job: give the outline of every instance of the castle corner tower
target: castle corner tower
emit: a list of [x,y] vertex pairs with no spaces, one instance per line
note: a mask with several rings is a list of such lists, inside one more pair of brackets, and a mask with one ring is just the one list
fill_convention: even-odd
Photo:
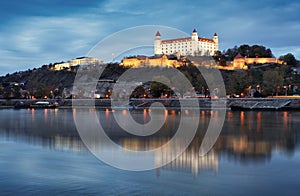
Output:
[[213,39],[213,40],[215,43],[215,52],[219,50],[218,47],[219,40],[218,37],[217,33],[215,33]]
[[161,55],[162,53],[161,44],[162,40],[161,39],[161,35],[159,31],[158,30],[155,36],[154,45],[154,55]]
[[198,41],[198,36],[197,31],[195,28],[192,33],[192,40],[194,41]]

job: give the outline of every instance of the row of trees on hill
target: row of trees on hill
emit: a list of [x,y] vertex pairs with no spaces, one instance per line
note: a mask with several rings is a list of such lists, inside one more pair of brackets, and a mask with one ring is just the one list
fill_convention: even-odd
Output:
[[234,57],[238,55],[239,53],[243,56],[246,56],[250,58],[260,57],[264,57],[269,58],[273,57],[272,50],[263,46],[256,45],[250,46],[245,44],[238,47],[236,46],[233,48],[222,51],[224,52],[218,51],[216,52],[215,56],[218,60],[222,59],[228,61],[233,61]]
[[[216,52],[214,56],[215,60],[219,62],[220,65],[226,66],[226,62],[229,61],[233,61],[235,57],[239,54],[246,57],[250,58],[254,58],[258,57],[263,58],[270,58],[274,57],[273,53],[272,53],[271,49],[264,47],[266,46],[255,45],[251,46],[245,44],[238,47],[236,46],[233,48],[222,51],[224,52],[218,51]],[[286,64],[291,65],[297,65],[298,61],[296,59],[293,54],[289,53],[288,54],[281,56],[279,59],[284,61]]]
[[228,94],[236,94],[240,95],[242,94],[246,96],[252,94],[249,92],[253,89],[259,91],[259,96],[292,95],[295,94],[299,94],[300,80],[300,75],[296,74],[291,70],[291,66],[286,65],[278,66],[275,65],[270,67],[236,71],[224,71],[222,72],[226,86],[226,90]]
[[246,56],[250,58],[260,57],[264,57],[269,58],[273,57],[272,50],[263,46],[255,45],[251,46],[247,45],[242,45],[238,47],[236,45],[235,47],[231,49],[227,49],[226,51],[223,51],[223,54],[229,58],[229,60],[233,60],[236,55],[240,53],[242,56]]

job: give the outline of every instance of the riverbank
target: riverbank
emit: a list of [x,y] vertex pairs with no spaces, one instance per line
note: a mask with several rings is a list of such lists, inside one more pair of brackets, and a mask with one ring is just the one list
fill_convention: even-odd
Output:
[[[261,105],[279,107],[283,106],[289,109],[300,109],[300,98],[227,98],[216,99],[202,98],[194,98],[180,99],[176,98],[156,99],[130,99],[129,104],[124,104],[119,107],[128,107],[136,109],[141,108],[147,108],[151,106],[151,104],[158,102],[162,104],[168,108],[179,108],[183,105],[188,108],[195,108],[195,101],[198,101],[199,107],[203,109],[208,109],[229,108],[234,105],[245,107],[251,107]],[[0,108],[13,108],[17,103],[22,102],[25,104],[32,104],[38,101],[45,101],[44,99],[40,100],[17,99],[7,100],[2,99],[0,102]],[[72,107],[72,99],[61,99],[57,100],[53,99],[47,99],[47,101],[52,102],[56,102],[59,104],[59,108],[68,108]],[[95,99],[94,102],[96,107],[105,108],[111,108],[111,99]],[[88,106],[93,104],[92,99],[81,99],[80,102],[84,106]]]

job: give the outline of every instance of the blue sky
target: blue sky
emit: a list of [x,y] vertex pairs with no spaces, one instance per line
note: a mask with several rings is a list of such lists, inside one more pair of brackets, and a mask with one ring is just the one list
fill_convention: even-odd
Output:
[[111,34],[123,29],[140,25],[164,25],[177,28],[190,34],[194,28],[198,29],[198,34],[203,37],[210,37],[217,31],[220,41],[220,51],[241,44],[259,44],[271,48],[276,57],[291,52],[300,60],[300,2],[296,0],[280,1],[276,0],[248,1],[227,0],[222,1],[212,0],[191,1],[171,0],[167,1],[155,0],[148,1],[130,0],[109,0],[105,1],[87,0],[82,1],[66,0],[12,0],[0,2],[0,54],[1,58],[0,65],[0,75],[21,70],[31,69],[46,64],[69,60],[81,56],[85,56],[91,48],[101,40]]

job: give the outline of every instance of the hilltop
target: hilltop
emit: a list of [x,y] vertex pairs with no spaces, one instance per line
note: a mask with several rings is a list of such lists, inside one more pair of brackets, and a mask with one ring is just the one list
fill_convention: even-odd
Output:
[[[299,94],[300,80],[300,76],[299,63],[292,54],[288,54],[279,58],[284,62],[284,65],[274,63],[249,65],[247,70],[221,70],[226,87],[227,94],[232,96],[247,97],[252,96],[289,95]],[[32,70],[22,71],[0,77],[0,98],[10,99],[11,98],[67,98],[71,96],[72,88],[77,69],[65,69],[57,70],[53,69],[54,64],[49,64]],[[248,54],[250,58],[251,56],[273,57],[271,50],[261,46],[254,45],[254,46],[243,45],[226,51],[216,53],[214,57],[217,62],[225,67],[227,62],[233,59],[235,55],[239,54],[243,55]],[[115,82],[122,73],[129,68],[116,63],[112,64],[108,64],[100,79],[104,80],[97,85],[97,97],[109,97],[109,93]],[[195,90],[198,94],[209,95],[205,81],[195,66],[190,62],[182,66],[176,68],[185,74],[195,88]],[[171,89],[163,85],[152,82],[140,85],[134,92],[132,96],[137,97],[158,97],[162,95],[171,96],[175,93]],[[148,71],[153,71],[150,67]],[[169,69],[165,67],[160,69]]]

